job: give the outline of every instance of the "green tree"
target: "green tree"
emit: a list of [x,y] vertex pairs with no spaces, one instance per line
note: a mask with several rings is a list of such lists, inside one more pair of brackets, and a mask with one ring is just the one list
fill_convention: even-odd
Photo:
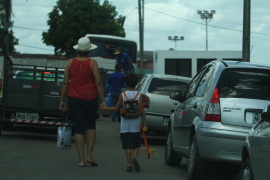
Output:
[[[6,40],[8,40],[7,42],[8,48],[7,52],[10,53],[16,53],[15,47],[13,46],[18,45],[18,39],[17,39],[14,37],[12,29],[13,23],[10,19],[12,12],[11,0],[1,0],[0,3],[0,46],[2,50],[1,52],[0,50],[0,55],[2,55],[6,48],[5,49],[6,44]],[[7,26],[7,30],[5,33],[5,21]],[[5,37],[7,34],[8,38],[6,39]]]
[[58,0],[56,5],[53,9],[48,15],[49,19],[47,23],[49,27],[48,31],[42,33],[43,39],[42,39],[45,44],[54,46],[54,51],[56,55],[62,55],[73,56],[75,53],[73,46],[77,43],[79,38],[83,37],[87,34],[101,34],[114,35],[118,36],[125,37],[125,33],[124,28],[120,25],[123,18],[123,16],[117,16],[116,7],[111,4],[106,0],[101,5],[99,0]]

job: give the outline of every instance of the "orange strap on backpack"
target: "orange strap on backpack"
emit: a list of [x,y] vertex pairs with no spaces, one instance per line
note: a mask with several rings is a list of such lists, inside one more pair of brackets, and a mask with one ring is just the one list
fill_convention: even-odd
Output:
[[[137,93],[134,97],[133,99],[136,100],[136,99],[140,93],[138,91]],[[124,91],[123,93],[127,101],[129,99]]]

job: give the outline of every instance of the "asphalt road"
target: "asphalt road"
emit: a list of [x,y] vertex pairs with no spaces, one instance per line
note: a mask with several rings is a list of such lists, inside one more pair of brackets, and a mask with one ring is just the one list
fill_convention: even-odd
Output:
[[[148,160],[144,145],[142,139],[142,146],[140,149],[139,160],[141,167],[141,171],[129,173],[125,171],[126,167],[125,153],[121,148],[121,144],[119,132],[119,123],[110,121],[110,118],[101,117],[97,122],[97,136],[95,148],[93,153],[94,157],[99,163],[98,167],[93,167],[87,164],[87,166],[82,168],[77,167],[78,158],[73,136],[72,146],[70,150],[57,148],[56,144],[57,132],[56,128],[52,128],[14,127],[12,131],[3,131],[0,137],[0,180],[78,180],[90,179],[99,180],[136,180],[140,179],[155,180],[187,180],[187,175],[186,171],[187,159],[183,159],[180,167],[176,167],[166,166],[164,159],[164,151],[165,137],[152,136],[148,136],[150,149],[155,149]],[[235,176],[235,169],[230,166],[213,166],[206,180],[233,180]]]

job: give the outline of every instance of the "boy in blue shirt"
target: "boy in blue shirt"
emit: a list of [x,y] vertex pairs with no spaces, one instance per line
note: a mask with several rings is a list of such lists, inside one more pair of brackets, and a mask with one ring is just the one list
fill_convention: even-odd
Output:
[[[111,99],[111,107],[114,107],[116,104],[118,100],[119,94],[121,93],[121,89],[125,87],[125,76],[122,72],[121,74],[122,68],[120,64],[116,64],[115,67],[115,72],[110,75],[108,79],[108,84],[110,85]],[[116,115],[118,118],[118,122],[120,122],[120,117],[119,113],[117,114],[116,112],[112,112],[112,122],[116,122]]]

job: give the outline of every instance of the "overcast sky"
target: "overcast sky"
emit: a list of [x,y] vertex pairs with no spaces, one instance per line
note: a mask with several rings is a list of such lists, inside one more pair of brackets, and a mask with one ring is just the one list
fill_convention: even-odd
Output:
[[[166,50],[173,48],[179,50],[206,50],[206,36],[205,23],[197,13],[197,10],[215,10],[214,18],[208,24],[208,50],[229,50],[242,51],[243,13],[243,0],[144,0],[144,20],[145,25],[144,32],[144,50]],[[42,32],[48,30],[47,22],[48,18],[48,14],[56,4],[57,0],[12,0],[14,17],[12,17],[14,24],[13,30],[15,37],[19,39],[19,44],[15,49],[21,53],[38,54],[53,54],[53,47],[43,44],[42,39]],[[270,0],[253,0],[251,4],[251,62],[265,64],[270,64],[270,24],[270,13],[268,12],[270,5]],[[118,15],[126,16],[126,20],[124,26],[126,34],[126,38],[134,40],[138,43],[139,50],[139,36],[138,13],[138,0],[111,0],[110,2],[115,5]],[[168,40],[168,36],[184,36],[184,40],[176,43]]]

